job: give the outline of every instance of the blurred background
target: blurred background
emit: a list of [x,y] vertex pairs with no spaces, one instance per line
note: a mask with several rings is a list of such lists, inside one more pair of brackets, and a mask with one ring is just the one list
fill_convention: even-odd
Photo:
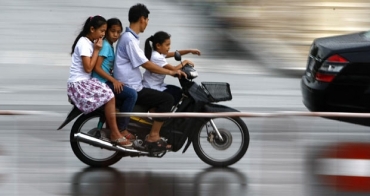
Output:
[[[359,182],[357,177],[366,180],[360,182],[368,185],[370,163],[366,162],[360,167],[354,162],[347,163],[330,172],[325,172],[330,166],[327,159],[337,159],[336,153],[343,143],[362,144],[370,140],[368,127],[361,126],[315,117],[254,118],[243,118],[250,131],[251,141],[249,149],[242,160],[229,168],[214,169],[203,163],[195,154],[191,147],[186,153],[169,153],[162,159],[144,158],[127,158],[108,169],[92,169],[87,167],[74,156],[69,144],[69,131],[73,122],[60,131],[55,131],[72,107],[67,101],[66,84],[69,74],[71,46],[87,17],[100,14],[106,18],[119,17],[124,26],[128,25],[127,15],[129,8],[138,2],[130,0],[121,1],[71,0],[58,1],[54,0],[0,0],[0,32],[2,36],[0,47],[0,110],[20,110],[49,112],[48,115],[0,116],[0,195],[195,195],[362,195],[368,195],[367,190],[347,182],[326,178],[343,175],[343,168],[363,168],[362,172],[349,172],[353,178],[349,182]],[[195,81],[230,82],[234,100],[222,104],[247,112],[308,111],[302,103],[299,82],[304,70],[310,45],[315,38],[369,30],[370,3],[364,0],[345,1],[254,0],[159,0],[153,1],[141,0],[150,10],[148,27],[140,36],[142,49],[146,38],[162,29],[171,34],[171,50],[194,48],[201,49],[202,56],[187,55],[182,58],[193,61],[200,75]],[[177,79],[167,77],[165,82],[178,85]],[[178,62],[168,60],[173,64]]]
[[249,52],[257,59],[267,67],[280,70],[286,73],[299,73],[305,69],[305,65],[309,48],[314,38],[337,35],[369,30],[369,2],[365,0],[348,1],[342,0],[314,0],[310,1],[290,0],[241,0],[237,1],[231,0],[209,0],[207,1],[186,1],[190,5],[197,7],[202,7],[204,13],[206,13],[219,25],[221,33],[229,40],[235,42],[240,48]]

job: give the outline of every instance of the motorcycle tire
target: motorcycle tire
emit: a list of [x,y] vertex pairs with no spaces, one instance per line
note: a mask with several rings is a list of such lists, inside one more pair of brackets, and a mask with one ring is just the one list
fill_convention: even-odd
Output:
[[75,122],[72,127],[70,134],[70,141],[71,147],[74,153],[79,160],[88,165],[92,167],[107,167],[116,163],[121,160],[122,154],[115,151],[106,150],[101,148],[97,147],[78,141],[74,138],[74,134],[82,132],[83,133],[88,134],[89,130],[96,129],[100,120],[104,114],[93,112],[86,115],[81,115]]
[[[220,140],[217,133],[213,130],[209,131],[212,127],[210,120],[203,124],[192,140],[194,150],[199,158],[204,162],[212,166],[217,167],[226,167],[235,163],[239,161],[243,157],[247,150],[249,146],[250,137],[248,129],[246,125],[242,119],[238,117],[221,117],[219,118],[214,118],[212,119],[223,139],[224,140]],[[230,152],[236,149],[236,152]],[[237,143],[240,142],[239,146]]]

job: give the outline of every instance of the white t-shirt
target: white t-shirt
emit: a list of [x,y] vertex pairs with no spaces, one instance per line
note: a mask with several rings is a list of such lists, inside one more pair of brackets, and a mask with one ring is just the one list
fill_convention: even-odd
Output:
[[[164,82],[166,75],[162,74],[158,74],[150,72],[151,71],[146,70],[143,75],[143,85],[144,87],[154,89],[160,91],[164,91],[166,88],[166,84]],[[161,67],[163,67],[168,64],[166,59],[166,55],[161,54],[156,51],[152,51],[151,59],[150,60],[155,64]]]
[[141,91],[143,87],[142,82],[142,74],[140,70],[141,65],[148,61],[148,60],[145,56],[144,52],[140,49],[139,45],[140,43],[138,35],[129,28],[127,26],[125,33],[122,34],[117,44],[116,51],[116,57],[114,63],[114,69],[113,73],[115,78],[123,83],[127,86],[136,90],[137,91]]
[[84,70],[81,56],[84,56],[91,57],[93,53],[93,43],[86,37],[81,37],[78,41],[75,47],[74,51],[72,55],[72,63],[70,69],[70,75],[68,81],[69,82],[75,82],[85,80],[87,80],[91,78],[91,73],[88,73]]

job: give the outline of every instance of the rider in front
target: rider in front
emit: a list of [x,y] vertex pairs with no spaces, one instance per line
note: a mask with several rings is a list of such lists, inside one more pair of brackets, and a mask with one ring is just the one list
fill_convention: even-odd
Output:
[[[145,43],[145,54],[148,59],[152,62],[159,66],[173,71],[180,70],[183,66],[188,64],[194,66],[192,62],[188,60],[184,60],[179,64],[175,66],[168,63],[166,58],[174,57],[175,52],[170,52],[171,38],[170,40],[171,35],[166,32],[162,31],[158,31],[153,35],[148,38]],[[143,75],[143,83],[144,87],[150,88],[161,91],[171,94],[174,98],[174,104],[176,105],[180,100],[182,96],[182,89],[177,86],[164,83],[165,75],[153,73],[148,70],[146,70]],[[186,50],[178,50],[181,56],[190,53],[200,55],[200,51],[197,49],[190,49]],[[152,42],[152,46],[151,46],[149,42]]]
[[[138,93],[136,104],[146,106],[152,109],[156,112],[170,112],[172,106],[174,102],[173,97],[169,94],[152,89],[143,87],[142,80],[143,78],[140,70],[140,66],[154,73],[174,76],[177,75],[180,77],[186,77],[186,74],[180,70],[171,71],[158,66],[147,59],[143,51],[139,46],[139,34],[143,32],[146,28],[149,20],[148,16],[150,12],[144,4],[136,4],[130,8],[128,16],[129,22],[130,23],[121,37],[117,44],[116,53],[116,59],[114,63],[114,77],[129,87],[135,89]],[[148,149],[160,149],[164,150],[170,148],[166,141],[160,137],[160,130],[164,122],[165,118],[155,118],[150,132],[145,141]]]

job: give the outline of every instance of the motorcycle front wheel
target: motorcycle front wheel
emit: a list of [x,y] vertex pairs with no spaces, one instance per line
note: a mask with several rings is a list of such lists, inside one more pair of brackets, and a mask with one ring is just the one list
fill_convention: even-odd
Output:
[[[222,117],[218,118],[214,118],[208,121],[201,127],[196,136],[194,136],[192,141],[194,149],[199,158],[206,163],[212,166],[217,167],[226,167],[235,163],[241,159],[247,151],[249,144],[250,138],[248,129],[246,125],[242,119],[237,117],[232,118],[230,117]],[[215,126],[223,139],[221,140],[218,133],[216,132]]]
[[95,135],[95,130],[101,129],[105,122],[104,118],[104,114],[102,114],[95,112],[93,112],[86,115],[81,115],[76,121],[73,125],[70,135],[70,141],[71,147],[74,153],[79,160],[88,165],[94,167],[107,167],[116,163],[123,157],[118,152],[104,149],[97,147],[91,145],[83,142],[78,141],[74,138],[74,134],[81,133],[93,136]]

